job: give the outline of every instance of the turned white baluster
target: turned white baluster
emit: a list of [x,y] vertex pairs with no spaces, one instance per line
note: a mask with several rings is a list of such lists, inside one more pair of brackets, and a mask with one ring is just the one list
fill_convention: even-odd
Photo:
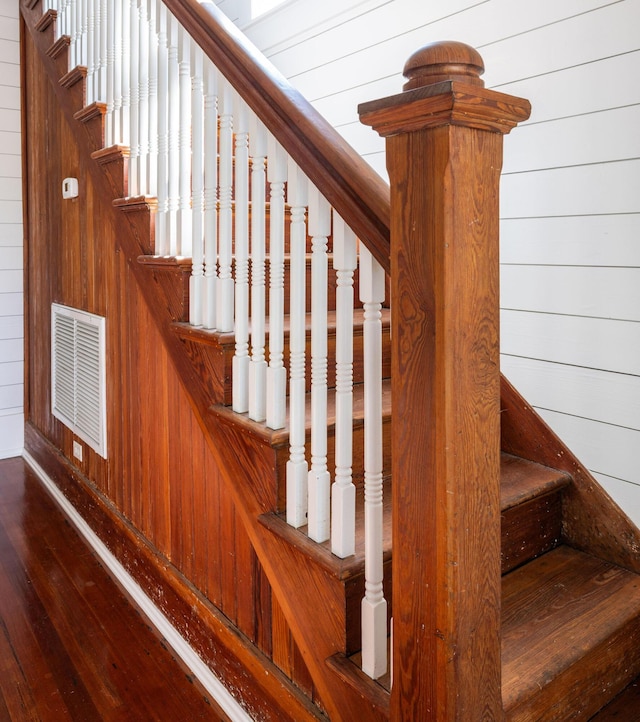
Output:
[[216,322],[217,244],[218,225],[217,202],[218,172],[218,118],[216,102],[217,84],[217,71],[209,60],[205,58],[204,134],[205,153],[204,178],[204,244],[205,248],[204,267],[204,277],[203,324],[206,329],[215,328]]
[[217,319],[216,326],[219,331],[233,331],[234,315],[234,285],[232,275],[233,219],[232,195],[233,191],[233,116],[234,92],[227,81],[219,74],[218,82],[219,96],[220,134],[219,203],[220,224],[219,233],[217,294],[216,305]]
[[99,28],[98,61],[98,65],[96,71],[97,75],[96,88],[96,99],[101,102],[108,102],[107,91],[107,55],[108,33],[108,23],[111,19],[108,15],[108,0],[99,0],[98,24]]
[[180,255],[191,256],[192,248],[191,176],[191,91],[190,54],[191,38],[180,25],[179,38],[179,192],[178,221],[179,243]]
[[149,147],[149,45],[148,24],[146,14],[146,0],[135,0],[139,3],[138,10],[138,52],[139,56],[138,63],[138,157],[137,164],[139,193],[144,196],[149,194],[147,171],[147,167]]
[[155,230],[156,238],[156,251],[161,255],[167,255],[171,253],[168,217],[169,206],[168,183],[169,125],[169,86],[168,17],[166,8],[162,0],[154,0],[156,20],[158,32],[157,60],[158,76],[157,143],[158,150],[157,167],[157,197],[156,226]]
[[148,115],[149,121],[148,132],[147,191],[150,196],[157,198],[158,190],[157,186],[158,166],[158,54],[158,42],[157,19],[155,0],[143,0],[146,6],[148,34],[149,79],[148,90]]
[[124,144],[122,117],[123,96],[122,79],[123,50],[122,1],[116,0],[110,3],[113,9],[113,96],[112,133],[112,144],[116,145],[120,145]]
[[357,263],[357,244],[355,234],[334,210],[333,219],[333,266],[337,273],[336,306],[336,392],[335,396],[336,410],[335,437],[335,477],[332,490],[331,509],[331,538],[332,552],[343,559],[355,553],[355,488],[352,477],[353,384],[353,309],[354,303],[353,276]]
[[69,68],[73,68],[78,65],[77,58],[77,45],[78,25],[77,0],[69,0],[67,12],[68,19],[66,31],[70,39],[69,50]]
[[331,210],[329,204],[312,184],[309,193],[309,233],[312,238],[311,357],[311,465],[308,484],[308,536],[317,542],[323,542],[329,538],[330,476],[327,466],[327,320],[328,258],[327,253],[328,237],[331,231]]
[[113,145],[117,142],[116,139],[114,122],[115,116],[115,95],[114,91],[115,75],[115,46],[116,30],[115,7],[118,3],[105,0],[105,10],[106,14],[105,23],[107,31],[106,44],[106,65],[105,72],[106,94],[105,145],[108,147]]
[[387,671],[387,605],[383,591],[383,449],[382,426],[382,337],[381,306],[385,296],[385,278],[383,270],[363,245],[360,250],[360,298],[364,306],[364,378],[365,390],[364,413],[365,419],[364,440],[365,566],[365,595],[362,601],[362,667],[364,672],[375,680]]
[[167,207],[165,231],[167,235],[169,252],[172,256],[180,253],[178,242],[177,215],[179,192],[179,135],[180,113],[179,102],[180,90],[178,64],[178,37],[179,25],[173,16],[167,12],[167,22],[168,52],[167,64],[168,68],[167,103],[168,130],[167,171]]
[[130,0],[129,13],[130,58],[129,63],[129,93],[130,97],[129,112],[129,143],[130,147],[128,180],[129,184],[129,196],[136,196],[141,192],[139,184],[139,155],[140,151],[139,142],[139,68],[140,64],[139,49],[139,17],[137,5],[137,0]]
[[306,428],[305,407],[306,295],[306,244],[307,240],[306,215],[309,182],[296,164],[289,158],[287,190],[287,199],[291,209],[290,236],[290,326],[289,436],[290,453],[286,468],[286,517],[289,524],[297,528],[307,523],[308,465],[305,455]]
[[233,410],[239,413],[247,412],[249,407],[249,228],[249,111],[243,100],[236,96],[235,123],[235,137],[236,141],[235,154],[235,351],[232,364],[232,377],[233,381],[232,404]]
[[250,139],[250,154],[252,158],[251,183],[251,355],[249,374],[249,417],[257,421],[264,421],[266,417],[266,370],[267,366],[265,358],[265,241],[266,232],[265,223],[265,187],[266,181],[265,168],[267,152],[267,134],[265,128],[257,118],[253,117]]
[[269,364],[266,377],[266,425],[273,429],[284,428],[286,421],[286,370],[284,365],[284,269],[285,205],[284,189],[287,178],[287,157],[285,151],[273,136],[269,135],[268,146],[267,176],[270,186],[270,218],[269,251],[270,284],[269,297]]
[[192,87],[191,100],[191,131],[192,153],[191,176],[192,210],[192,271],[190,279],[190,292],[189,296],[190,306],[189,318],[191,323],[198,326],[202,325],[203,307],[202,301],[204,274],[204,233],[203,229],[204,213],[204,136],[203,55],[201,50],[196,44],[192,43],[191,52]]
[[84,32],[86,40],[86,59],[85,63],[86,67],[85,94],[86,105],[89,105],[96,100],[95,93],[94,75],[95,71],[95,48],[96,44],[95,31],[95,21],[97,0],[83,0],[85,11],[85,23]]

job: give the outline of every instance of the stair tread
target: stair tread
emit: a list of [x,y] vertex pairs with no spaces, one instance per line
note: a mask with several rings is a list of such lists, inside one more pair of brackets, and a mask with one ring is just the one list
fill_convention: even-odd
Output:
[[501,453],[501,507],[503,511],[542,495],[552,492],[569,484],[571,480],[570,476],[565,473],[522,458],[503,453]]
[[[624,630],[623,638],[635,636],[636,647],[640,636],[640,576],[570,547],[561,546],[503,577],[502,614],[503,704],[508,711],[542,691],[589,654],[591,664],[600,664],[603,674],[612,661],[603,652],[609,639]],[[589,677],[598,685],[598,671],[591,670]],[[554,719],[543,712],[536,719]],[[570,677],[565,673],[565,686]]]

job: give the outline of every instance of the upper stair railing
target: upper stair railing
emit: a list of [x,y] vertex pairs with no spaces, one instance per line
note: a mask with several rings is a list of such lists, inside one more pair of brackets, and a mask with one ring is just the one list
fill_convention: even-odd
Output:
[[[289,427],[290,456],[286,466],[286,519],[295,528],[306,524],[309,537],[318,543],[331,539],[332,552],[343,559],[355,553],[356,487],[353,480],[354,338],[354,278],[359,289],[364,346],[364,467],[365,595],[362,603],[363,669],[375,679],[387,671],[387,605],[383,595],[382,306],[385,300],[385,271],[389,271],[389,198],[387,186],[317,113],[249,44],[213,3],[185,0],[45,0],[44,10],[56,13],[58,35],[69,39],[71,67],[86,68],[86,105],[104,106],[106,147],[128,148],[128,198],[155,199],[155,255],[191,259],[189,324],[234,336],[232,409],[274,429]],[[335,369],[329,369],[328,337],[329,297],[335,297]],[[328,467],[328,427],[331,405],[335,422],[335,468]],[[311,408],[310,457],[305,456],[308,388]],[[311,342],[309,380],[305,379],[308,334]],[[335,272],[334,290],[329,294],[329,261]],[[285,334],[289,348],[288,379],[285,361]],[[329,375],[335,378],[334,389],[329,389]]]

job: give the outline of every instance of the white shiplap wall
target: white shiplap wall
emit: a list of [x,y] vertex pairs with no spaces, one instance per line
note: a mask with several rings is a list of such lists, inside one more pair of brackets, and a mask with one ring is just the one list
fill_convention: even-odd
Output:
[[19,37],[18,4],[15,0],[0,0],[0,459],[19,455],[23,447],[23,284],[22,274],[23,262],[22,241],[20,107]]
[[[630,516],[640,525],[640,81],[640,0],[569,0],[533,3],[522,0],[346,0],[291,0],[243,28],[250,38],[380,173],[385,174],[382,140],[357,121],[357,103],[397,93],[402,85],[401,70],[407,58],[422,45],[433,40],[454,39],[470,43],[482,53],[486,68],[485,85],[531,100],[532,118],[506,138],[502,196],[502,343],[504,372],[583,461]],[[222,0],[220,7],[233,15],[234,0]]]

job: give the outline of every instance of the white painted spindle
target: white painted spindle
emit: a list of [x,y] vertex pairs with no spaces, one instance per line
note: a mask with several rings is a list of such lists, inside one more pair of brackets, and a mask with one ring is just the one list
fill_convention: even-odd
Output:
[[168,216],[169,209],[168,180],[169,126],[169,82],[168,17],[166,8],[161,0],[154,0],[156,19],[158,34],[157,52],[158,80],[157,103],[157,145],[158,149],[157,168],[157,207],[155,224],[156,244],[156,251],[161,255],[168,255],[171,251]]
[[273,429],[284,428],[286,421],[286,370],[284,365],[284,269],[285,213],[285,201],[284,190],[287,177],[287,157],[285,151],[272,135],[268,135],[268,152],[267,175],[270,186],[270,204],[269,262],[270,276],[269,301],[269,364],[266,377],[266,425]]
[[264,421],[266,417],[266,370],[267,366],[265,358],[265,241],[266,232],[265,223],[265,191],[266,183],[265,168],[267,152],[267,133],[262,123],[254,115],[250,136],[250,153],[252,157],[251,186],[251,354],[249,373],[249,417],[256,421]]
[[328,240],[331,230],[331,210],[328,202],[312,184],[309,193],[309,232],[312,238],[311,355],[311,463],[308,485],[308,533],[310,538],[319,543],[329,539],[330,475],[327,466],[327,321],[328,259],[327,252]]
[[112,68],[113,78],[113,102],[112,125],[112,144],[117,145],[122,145],[124,141],[123,137],[122,120],[122,107],[123,103],[122,90],[123,40],[122,15],[122,1],[116,0],[111,3],[113,10],[113,64]]
[[334,210],[333,217],[333,266],[337,273],[336,306],[336,387],[335,396],[336,412],[335,435],[335,477],[332,490],[331,509],[331,551],[342,559],[355,553],[355,487],[352,478],[353,384],[353,308],[354,304],[353,277],[357,262],[357,246],[355,234]]
[[220,74],[218,78],[219,100],[220,130],[219,206],[220,220],[218,256],[218,274],[216,307],[217,317],[216,328],[222,332],[233,331],[234,313],[234,287],[232,275],[233,219],[233,131],[234,91],[227,81]]
[[146,14],[146,0],[138,0],[138,52],[139,56],[138,65],[138,186],[140,195],[149,195],[147,168],[149,148],[149,32]]
[[189,319],[192,324],[198,326],[202,325],[203,309],[204,261],[204,111],[203,78],[203,55],[201,49],[193,42],[191,48],[192,91],[191,100],[191,121],[192,163],[191,175],[192,199],[192,269],[190,280],[190,288],[189,299],[190,304]]
[[290,351],[289,432],[290,455],[286,468],[286,515],[288,523],[297,529],[307,523],[308,465],[305,455],[306,428],[305,411],[306,291],[306,244],[307,240],[306,215],[309,182],[296,164],[289,158],[287,190],[287,199],[291,209],[290,238],[290,326],[289,347]]
[[168,126],[167,173],[167,184],[166,219],[165,232],[167,236],[170,255],[178,255],[180,251],[178,241],[177,216],[179,197],[179,136],[180,114],[180,87],[178,65],[178,37],[179,27],[175,18],[167,11],[168,60],[167,108]]
[[98,17],[99,35],[97,76],[96,99],[101,102],[105,103],[108,101],[107,94],[107,54],[108,32],[108,8],[109,0],[99,0]]
[[158,38],[156,6],[155,0],[141,0],[145,3],[146,9],[148,36],[149,78],[148,83],[148,115],[149,121],[148,132],[147,191],[150,196],[157,198],[158,190],[157,184],[158,168],[158,54]]
[[129,41],[130,45],[129,74],[129,145],[130,149],[128,179],[130,196],[136,196],[140,194],[139,177],[139,157],[140,153],[139,138],[139,70],[140,66],[139,45],[139,17],[137,5],[137,0],[130,0],[129,9]]
[[249,407],[249,276],[249,123],[250,111],[240,97],[236,95],[235,122],[235,242],[235,351],[232,364],[233,391],[232,398],[233,410],[239,413],[247,412]]
[[95,21],[97,0],[82,0],[85,7],[85,26],[84,30],[86,39],[86,46],[87,48],[85,65],[87,70],[85,84],[85,95],[86,105],[89,105],[96,100],[95,93],[95,73],[96,53],[95,30]]
[[108,148],[116,143],[115,128],[114,124],[115,114],[115,94],[114,90],[115,76],[115,45],[116,31],[115,6],[120,3],[105,0],[105,12],[107,13],[105,21],[107,31],[106,46],[106,66],[105,70],[106,76],[105,80],[106,84],[106,107],[105,130],[105,144]]
[[178,213],[179,251],[180,255],[190,257],[192,250],[192,222],[191,199],[191,94],[190,53],[191,39],[184,28],[180,25],[179,34],[179,196]]
[[364,326],[365,442],[364,500],[365,504],[365,595],[362,601],[362,669],[375,680],[387,671],[387,605],[383,591],[383,449],[382,426],[382,337],[381,306],[385,296],[385,272],[364,246],[360,250],[360,298],[364,306]]
[[217,202],[218,172],[218,117],[216,104],[217,82],[217,71],[209,59],[205,57],[204,133],[205,154],[204,165],[204,244],[205,249],[204,264],[204,277],[203,324],[205,328],[210,329],[215,328],[216,322],[217,244],[218,225]]

